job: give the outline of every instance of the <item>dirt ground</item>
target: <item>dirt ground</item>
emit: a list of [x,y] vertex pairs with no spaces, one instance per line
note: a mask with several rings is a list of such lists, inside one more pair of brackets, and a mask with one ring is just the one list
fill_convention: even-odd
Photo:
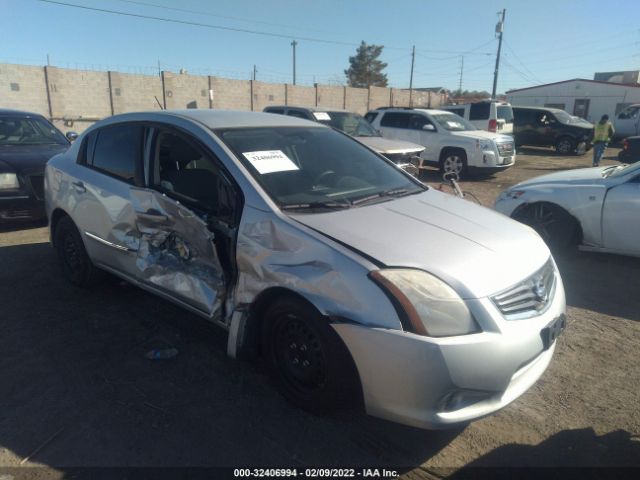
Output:
[[[37,477],[61,477],[76,467],[143,466],[159,467],[372,466],[392,466],[409,478],[448,476],[464,466],[640,466],[640,368],[637,361],[640,342],[640,258],[572,252],[557,258],[567,292],[568,324],[549,369],[533,388],[498,414],[453,431],[422,431],[351,413],[319,418],[292,407],[277,394],[260,364],[230,360],[226,355],[226,333],[188,313],[133,287],[112,280],[92,290],[76,289],[63,281],[44,227],[33,226],[5,227],[0,235],[0,478]],[[488,207],[501,190],[526,178],[563,169],[590,166],[590,155],[560,158],[550,151],[529,149],[520,151],[516,166],[493,177],[462,182]],[[174,359],[152,362],[144,357],[149,349],[171,345],[180,351]],[[604,164],[614,164],[616,150],[610,148]],[[425,175],[425,182],[438,184],[436,173]]]

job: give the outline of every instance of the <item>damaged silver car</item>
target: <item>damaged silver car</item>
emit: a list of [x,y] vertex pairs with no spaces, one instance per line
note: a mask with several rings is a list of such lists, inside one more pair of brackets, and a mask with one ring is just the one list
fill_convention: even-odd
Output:
[[104,120],[87,129],[68,151],[48,161],[45,178],[46,205],[52,241],[66,277],[77,286],[91,284],[105,270],[196,313],[228,330],[228,354],[233,357],[264,357],[283,396],[305,409],[319,412],[361,403],[371,415],[424,428],[439,428],[467,422],[497,411],[525,392],[546,370],[565,324],[565,297],[561,279],[547,246],[533,230],[495,212],[432,189],[350,137],[315,122],[261,113],[205,110],[189,110],[123,114]]

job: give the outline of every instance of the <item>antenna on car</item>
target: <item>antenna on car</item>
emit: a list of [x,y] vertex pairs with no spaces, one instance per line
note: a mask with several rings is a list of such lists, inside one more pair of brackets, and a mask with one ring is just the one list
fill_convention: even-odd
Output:
[[161,103],[158,98],[159,97],[155,96],[154,97],[161,110],[164,110],[165,108]]

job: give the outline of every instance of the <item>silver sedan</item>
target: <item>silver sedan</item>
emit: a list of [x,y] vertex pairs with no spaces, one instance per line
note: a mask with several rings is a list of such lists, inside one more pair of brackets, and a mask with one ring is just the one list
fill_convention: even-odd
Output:
[[565,322],[565,297],[560,275],[546,245],[533,230],[488,209],[430,189],[366,146],[333,129],[301,119],[258,113],[201,110],[124,114],[101,121],[85,131],[69,151],[48,161],[45,178],[46,204],[52,238],[65,277],[76,285],[94,284],[105,270],[200,315],[228,330],[228,353],[233,357],[262,356],[269,366],[275,383],[288,400],[315,413],[361,403],[371,415],[424,428],[440,428],[474,420],[500,409],[526,391],[546,370]]

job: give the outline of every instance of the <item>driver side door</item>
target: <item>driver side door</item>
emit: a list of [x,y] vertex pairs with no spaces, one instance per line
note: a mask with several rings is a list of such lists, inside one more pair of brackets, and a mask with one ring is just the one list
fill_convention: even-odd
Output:
[[640,254],[640,174],[633,178],[609,189],[605,198],[602,217],[603,244],[605,248],[625,253],[636,255]]

